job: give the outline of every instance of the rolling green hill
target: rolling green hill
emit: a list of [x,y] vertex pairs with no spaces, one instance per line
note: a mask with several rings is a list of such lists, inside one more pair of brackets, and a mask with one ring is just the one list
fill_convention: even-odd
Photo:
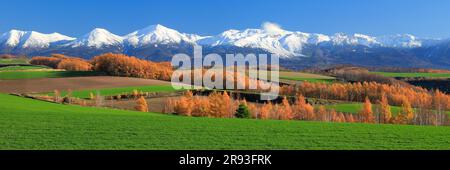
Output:
[[[353,113],[358,113],[363,107],[363,103],[343,103],[339,104],[327,105],[325,107],[328,109],[333,109],[338,112]],[[391,107],[391,111],[394,115],[400,112],[401,111],[401,107],[397,106],[389,106]],[[372,104],[372,109],[375,110],[378,105],[376,104]],[[447,111],[447,114],[450,114],[450,111]]]
[[48,69],[52,69],[46,66],[8,66],[6,67],[0,67],[0,71],[16,71],[29,70],[33,70]]
[[26,64],[28,63],[27,59],[17,58],[12,58],[10,59],[0,59],[0,64]]
[[306,81],[314,83],[330,83],[334,81],[336,80],[334,79],[336,78],[327,76],[316,74],[306,73],[298,72],[280,71],[279,74],[279,78],[282,80],[302,81]]
[[236,119],[202,118],[187,117],[128,111],[57,104],[2,94],[0,94],[0,149],[450,149],[450,127],[386,125],[307,122],[297,121],[287,121]]
[[92,76],[99,75],[99,73],[98,72],[88,71],[4,71],[0,72],[0,79],[6,80],[23,79],[44,78],[51,78],[70,77]]
[[[85,90],[73,91],[72,93],[72,97],[83,98],[88,98],[90,97],[90,93],[93,93],[95,96],[98,93],[103,96],[112,96],[122,94],[129,94],[133,92],[133,90],[138,90],[138,92],[166,92],[175,91],[175,89],[171,86],[173,85],[154,85],[150,86],[143,86],[123,87],[112,88],[100,89],[95,89]],[[68,93],[65,91],[60,93],[63,97],[64,96]],[[47,93],[43,95],[48,95],[52,96],[54,94],[52,93]]]
[[387,72],[373,72],[371,73],[378,74],[388,77],[394,77],[411,78],[417,77],[434,78],[450,78],[450,73],[405,73]]

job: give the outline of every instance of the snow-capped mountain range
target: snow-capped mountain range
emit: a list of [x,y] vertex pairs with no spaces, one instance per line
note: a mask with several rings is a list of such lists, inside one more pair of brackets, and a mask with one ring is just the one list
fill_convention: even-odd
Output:
[[372,36],[361,34],[350,34],[338,33],[331,35],[284,30],[274,23],[264,23],[262,28],[238,30],[233,29],[225,31],[217,35],[204,36],[193,34],[182,33],[176,30],[157,24],[120,36],[101,28],[97,28],[79,38],[75,38],[57,33],[46,34],[33,31],[24,31],[14,30],[4,33],[0,36],[0,53],[6,53],[32,55],[45,55],[51,53],[60,53],[71,54],[87,58],[106,52],[119,52],[150,59],[156,57],[162,60],[167,60],[166,56],[179,52],[187,52],[194,45],[200,45],[212,52],[219,51],[223,52],[231,48],[233,52],[251,52],[255,49],[277,54],[286,59],[311,58],[317,58],[324,57],[323,62],[327,63],[334,62],[343,63],[333,60],[337,58],[340,59],[357,54],[371,57],[375,52],[383,56],[390,50],[388,54],[394,56],[392,50],[406,55],[405,51],[417,53],[417,57],[443,55],[433,47],[449,41],[436,39],[421,39],[409,34],[402,34],[386,36]]
[[370,47],[377,47],[408,48],[421,47],[427,39],[420,39],[410,34],[387,36],[375,37],[367,35],[359,34],[348,35],[343,33],[337,33],[331,36],[322,34],[298,32],[284,30],[274,24],[267,23],[260,29],[228,30],[218,35],[210,36],[203,36],[192,34],[181,33],[173,29],[168,28],[161,25],[153,25],[133,32],[123,36],[116,35],[105,29],[97,28],[79,38],[75,38],[57,33],[45,34],[33,31],[26,31],[12,30],[1,35],[0,40],[0,45],[12,48],[48,48],[52,46],[69,47],[82,47],[101,48],[109,46],[127,46],[138,47],[153,44],[178,44],[182,42],[198,45],[209,46],[232,46],[263,49],[269,52],[278,54],[283,57],[302,56],[302,50],[305,45],[331,44],[336,46],[341,45],[360,45]]
[[26,48],[46,48],[50,46],[50,44],[57,42],[66,41],[73,41],[77,39],[71,37],[60,34],[59,33],[45,34],[33,31],[26,31],[12,30],[8,32],[3,34],[0,38],[0,42],[2,45],[15,48],[15,47]]

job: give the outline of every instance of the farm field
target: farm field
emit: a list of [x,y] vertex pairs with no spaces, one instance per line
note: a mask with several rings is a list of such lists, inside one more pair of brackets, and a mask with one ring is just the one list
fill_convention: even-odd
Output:
[[52,69],[46,66],[8,66],[6,67],[0,67],[0,71],[15,71],[30,70],[28,71],[33,70],[37,70],[50,69]]
[[[328,105],[324,106],[328,109],[333,109],[338,112],[350,113],[354,113],[357,114],[363,107],[363,103],[341,103],[343,104],[338,104]],[[401,111],[401,107],[395,106],[391,106],[391,112],[394,114],[396,114],[400,112]],[[372,106],[372,110],[376,110],[374,109],[378,106],[374,104]]]
[[[116,88],[98,89],[94,89],[84,90],[72,91],[72,97],[83,98],[89,98],[91,93],[95,95],[96,94],[98,93],[103,96],[112,96],[122,94],[128,94],[133,92],[133,90],[137,90],[139,92],[166,92],[175,91],[175,89],[170,85],[153,85],[151,86],[141,86],[121,87]],[[67,94],[67,90],[60,93],[63,96]],[[54,93],[47,93],[48,95],[53,96]]]
[[99,108],[94,108],[50,103],[8,95],[0,94],[0,130],[0,149],[450,149],[450,132],[449,127],[386,125],[334,123],[264,120],[200,118],[187,117]]
[[5,80],[26,79],[47,78],[52,78],[71,77],[94,76],[99,75],[99,73],[98,72],[86,71],[3,71],[1,72],[0,73],[0,80]]
[[335,80],[333,79],[324,79],[312,78],[296,77],[287,77],[281,76],[279,77],[281,80],[285,80],[300,81],[305,81],[315,83],[331,83]]
[[65,91],[70,89],[74,91],[80,90],[95,89],[112,88],[116,88],[134,86],[142,86],[165,85],[170,85],[170,82],[148,79],[144,79],[124,77],[102,76],[93,76],[89,77],[78,77],[56,78],[25,79],[13,80],[4,80],[0,81],[0,92],[5,93],[44,93],[53,92],[54,90]]
[[0,59],[0,64],[26,64],[28,63],[26,59],[17,58],[13,58],[11,59]]
[[410,78],[418,77],[433,78],[450,78],[450,73],[404,73],[386,72],[371,72],[374,74],[379,74],[388,77],[393,77]]
[[297,72],[284,71],[280,71],[279,73],[279,77],[282,81],[283,79],[285,80],[300,81],[317,82],[330,83],[334,81],[336,79],[333,77],[316,74],[307,73]]
[[[363,107],[363,103],[341,103],[343,104],[326,105],[325,107],[328,109],[333,109],[338,112],[350,113],[354,113],[357,114]],[[394,115],[400,112],[401,111],[401,107],[397,106],[389,106],[391,107],[391,111]],[[372,110],[375,110],[378,105],[374,104],[372,106]],[[446,113],[450,114],[450,110]]]

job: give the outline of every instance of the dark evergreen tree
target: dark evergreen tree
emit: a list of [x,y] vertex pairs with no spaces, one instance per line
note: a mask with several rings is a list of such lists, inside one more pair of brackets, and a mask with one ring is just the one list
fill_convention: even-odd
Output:
[[238,108],[235,113],[235,117],[240,118],[250,118],[250,116],[248,108],[245,104],[240,104]]

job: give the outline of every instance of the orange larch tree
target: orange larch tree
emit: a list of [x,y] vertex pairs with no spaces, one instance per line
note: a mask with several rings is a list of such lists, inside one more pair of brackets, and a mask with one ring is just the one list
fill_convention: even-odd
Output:
[[372,105],[368,97],[367,96],[363,105],[363,107],[359,114],[361,115],[363,119],[362,121],[365,123],[373,123],[375,122],[375,118],[374,114],[372,110]]
[[146,99],[142,96],[136,100],[136,104],[135,109],[138,111],[144,112],[148,112],[148,105]]
[[382,123],[389,123],[392,117],[391,108],[388,102],[388,100],[385,94],[386,93],[382,93],[381,99],[380,102],[380,109],[381,107],[380,114],[380,119]]

